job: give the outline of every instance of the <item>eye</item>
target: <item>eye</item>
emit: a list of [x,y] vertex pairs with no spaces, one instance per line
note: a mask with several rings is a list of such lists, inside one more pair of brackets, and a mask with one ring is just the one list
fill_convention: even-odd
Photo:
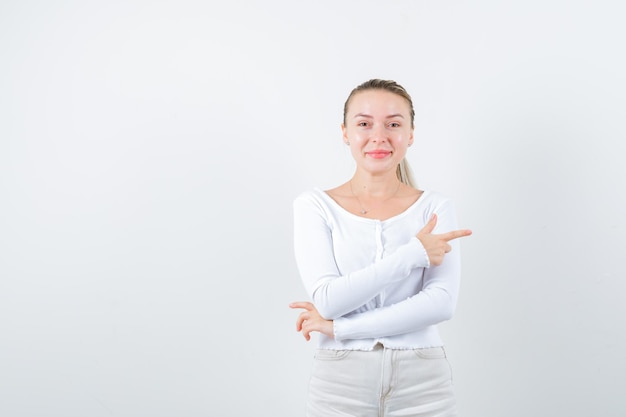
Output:
[[362,127],[366,127],[368,126],[368,122],[366,121],[361,121],[357,123],[357,126]]
[[400,123],[396,122],[392,122],[388,125],[393,128],[400,127]]

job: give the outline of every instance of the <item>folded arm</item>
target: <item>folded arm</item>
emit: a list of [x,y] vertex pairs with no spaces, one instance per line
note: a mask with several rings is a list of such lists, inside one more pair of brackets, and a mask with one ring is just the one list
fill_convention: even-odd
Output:
[[[446,253],[441,264],[424,270],[422,290],[406,299],[395,304],[378,308],[373,310],[336,319],[334,323],[334,336],[337,340],[386,337],[416,331],[450,319],[455,311],[458,296],[460,281],[460,252],[458,240],[450,240],[449,244],[452,251]],[[438,217],[437,229],[442,232],[452,231],[456,229],[456,215],[451,202],[447,202],[437,209]]]
[[398,248],[395,252],[368,266],[345,275],[340,275],[334,256],[332,238],[327,216],[322,206],[311,195],[302,195],[294,201],[294,247],[296,260],[305,288],[322,317],[329,319],[336,319],[358,308],[376,296],[388,285],[406,278],[415,267],[429,267],[428,257],[422,244],[416,237]]

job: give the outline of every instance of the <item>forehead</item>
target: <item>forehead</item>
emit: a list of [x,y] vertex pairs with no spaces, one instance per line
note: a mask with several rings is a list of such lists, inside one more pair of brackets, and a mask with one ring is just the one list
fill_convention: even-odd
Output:
[[409,104],[405,98],[397,94],[384,90],[366,90],[357,93],[351,98],[348,107],[348,113],[355,114],[355,113],[382,114],[392,114],[401,113],[406,115],[410,115],[410,108]]

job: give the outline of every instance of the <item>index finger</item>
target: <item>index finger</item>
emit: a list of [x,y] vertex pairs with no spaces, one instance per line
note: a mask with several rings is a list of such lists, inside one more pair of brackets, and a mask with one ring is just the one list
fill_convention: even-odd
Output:
[[441,234],[439,236],[446,241],[448,241],[462,237],[464,237],[468,236],[472,234],[472,231],[468,229],[464,229],[460,230],[456,230]]
[[289,304],[289,307],[292,308],[296,309],[297,308],[302,308],[307,310],[310,311],[314,309],[314,307],[312,303],[308,302],[300,301],[302,302],[293,302]]

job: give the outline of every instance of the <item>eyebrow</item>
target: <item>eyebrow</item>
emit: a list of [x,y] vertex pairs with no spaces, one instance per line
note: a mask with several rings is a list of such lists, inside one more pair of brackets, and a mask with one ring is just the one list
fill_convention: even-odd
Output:
[[[354,118],[362,117],[369,118],[373,118],[373,116],[363,113],[359,113],[355,115]],[[399,117],[404,119],[404,117],[402,114],[398,113],[397,114],[393,114],[386,116],[387,119],[392,118]]]

